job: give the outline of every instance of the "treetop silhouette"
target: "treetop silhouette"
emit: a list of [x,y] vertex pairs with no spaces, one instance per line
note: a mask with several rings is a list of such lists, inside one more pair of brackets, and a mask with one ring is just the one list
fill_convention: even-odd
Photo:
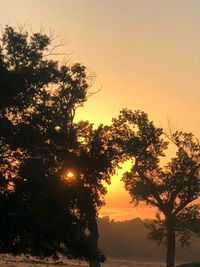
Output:
[[175,233],[177,233],[179,239],[183,244],[187,244],[192,233],[200,234],[199,221],[200,223],[200,212],[199,205],[193,203],[200,195],[200,179],[199,175],[200,165],[200,149],[199,144],[191,133],[179,132],[177,131],[171,134],[170,139],[177,148],[176,154],[166,166],[162,167],[160,163],[161,158],[165,156],[165,151],[168,146],[169,138],[167,139],[162,129],[156,127],[152,122],[148,120],[147,114],[139,111],[133,112],[129,110],[123,110],[118,118],[113,121],[116,128],[116,133],[118,137],[116,141],[121,149],[128,157],[133,159],[133,165],[130,171],[125,173],[123,176],[125,187],[129,192],[132,198],[133,203],[137,204],[141,201],[158,209],[157,220],[149,226],[150,231],[150,237],[160,242],[165,241],[167,245],[167,266],[170,267],[174,266],[175,245]]

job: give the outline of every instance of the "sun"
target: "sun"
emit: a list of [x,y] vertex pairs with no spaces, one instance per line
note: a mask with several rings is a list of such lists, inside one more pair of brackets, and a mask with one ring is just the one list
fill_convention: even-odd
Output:
[[73,172],[69,171],[67,171],[67,175],[66,173],[67,178],[74,178],[74,176],[75,176]]
[[70,170],[66,170],[64,175],[64,179],[70,181],[74,180],[76,177],[74,176],[76,176],[74,171]]

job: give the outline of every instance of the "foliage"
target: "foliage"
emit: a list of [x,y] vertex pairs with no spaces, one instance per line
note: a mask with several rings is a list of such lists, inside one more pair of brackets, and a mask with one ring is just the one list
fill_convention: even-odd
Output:
[[[46,57],[51,49],[51,39],[46,35],[37,33],[30,36],[27,32],[18,31],[6,25],[1,41],[1,64],[0,68],[1,74],[0,84],[1,88],[0,121],[1,127],[0,140],[2,144],[1,155],[1,200],[0,207],[2,216],[0,236],[0,251],[17,254],[24,253],[42,257],[51,256],[57,257],[58,252],[80,258],[91,258],[95,252],[87,249],[90,245],[86,232],[87,222],[85,214],[87,210],[82,209],[82,199],[87,188],[82,185],[78,187],[69,183],[65,180],[65,170],[71,164],[78,162],[79,154],[79,143],[73,121],[76,108],[87,100],[88,78],[85,67],[79,64],[75,64],[71,66],[59,65],[57,61],[50,60]],[[92,191],[87,190],[87,198],[89,195]],[[81,209],[81,215],[76,212]]]
[[[187,245],[189,241],[185,239],[191,237],[192,233],[199,233],[200,211],[199,206],[191,203],[200,196],[200,179],[199,175],[200,165],[200,149],[199,144],[191,133],[180,132],[176,131],[169,136],[167,141],[165,136],[163,130],[154,126],[145,113],[137,111],[134,113],[128,110],[123,110],[118,119],[114,120],[114,125],[117,136],[116,142],[123,152],[133,160],[133,165],[130,171],[124,174],[123,179],[126,188],[129,192],[132,198],[133,203],[137,204],[141,201],[157,208],[162,217],[158,216],[154,225],[150,225],[149,228],[151,230],[150,237],[157,240],[160,244],[166,238],[165,240],[169,250],[175,248],[175,230],[179,239],[183,245]],[[165,156],[165,150],[171,140],[177,149],[176,155],[166,166],[162,167],[160,163],[161,158]],[[173,257],[174,251],[171,251],[171,257]],[[167,266],[172,266],[172,263]]]
[[[177,234],[177,239],[183,248],[188,249],[190,246],[192,240],[195,236],[200,237],[200,218],[199,205],[195,204],[194,205],[190,205],[187,207],[177,215],[175,225],[175,230]],[[151,222],[146,223],[145,225],[149,231],[148,237],[152,240],[156,241],[159,245],[164,244],[166,245],[167,240],[167,236],[165,224],[165,220],[163,219],[157,213],[156,219]]]
[[[0,229],[0,252],[18,254],[23,253],[41,257],[53,256],[55,259],[59,253],[72,257],[86,259],[94,262],[105,260],[98,248],[98,238],[97,217],[99,208],[104,204],[103,197],[106,193],[106,189],[102,182],[109,182],[118,162],[116,150],[109,143],[109,130],[107,126],[100,125],[96,130],[89,122],[74,123],[75,110],[84,104],[87,99],[90,79],[84,66],[77,64],[70,66],[62,65],[58,62],[47,57],[53,50],[51,38],[41,33],[30,34],[23,31],[18,31],[6,25],[0,44],[0,72],[1,76],[0,83],[1,90],[0,95],[1,100],[0,107],[0,141],[2,145],[1,155],[2,193],[0,207],[3,218]],[[74,176],[71,181],[66,175],[68,170],[73,171]]]

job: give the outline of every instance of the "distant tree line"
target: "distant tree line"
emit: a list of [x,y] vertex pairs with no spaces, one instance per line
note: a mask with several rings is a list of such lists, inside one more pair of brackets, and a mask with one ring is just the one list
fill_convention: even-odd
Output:
[[[103,182],[110,183],[110,179],[121,162],[132,159],[133,165],[131,171],[124,174],[123,178],[126,188],[130,193],[135,204],[141,201],[158,209],[157,220],[149,226],[151,238],[167,244],[167,267],[174,267],[175,243],[175,233],[177,233],[180,241],[185,245],[193,234],[199,234],[199,205],[188,205],[200,196],[200,182],[199,175],[200,153],[198,141],[194,139],[193,135],[177,131],[166,137],[162,128],[157,128],[144,112],[125,110],[121,111],[119,117],[113,120],[111,126],[100,125],[96,128],[88,121],[73,122],[77,108],[83,105],[87,99],[89,92],[90,77],[85,67],[77,63],[70,66],[62,64],[51,57],[54,48],[50,37],[40,32],[31,34],[22,30],[17,30],[7,25],[2,34],[0,42],[0,212],[1,216],[0,227],[0,253],[22,254],[37,256],[44,258],[50,256],[57,258],[59,254],[74,258],[80,258],[89,261],[90,267],[98,267],[104,258],[98,247],[98,227],[97,223],[98,211],[104,203],[103,197],[107,193]],[[164,152],[168,145],[167,139],[173,142],[177,149],[176,155],[164,169],[160,165],[160,158],[164,157]]]
[[[148,238],[149,231],[145,224],[153,222],[150,220],[141,220],[140,218],[136,218],[124,221],[117,221],[109,219],[109,217],[98,218],[99,233],[100,235],[99,245],[102,250],[107,256],[109,258],[122,259],[126,259],[135,261],[154,262],[163,262],[163,258],[165,257],[165,245],[163,244],[159,246],[152,240]],[[194,236],[191,240],[191,244],[190,248],[184,249],[182,248],[180,242],[177,246],[176,253],[176,258],[177,262],[186,262],[199,261],[200,237],[196,237]]]

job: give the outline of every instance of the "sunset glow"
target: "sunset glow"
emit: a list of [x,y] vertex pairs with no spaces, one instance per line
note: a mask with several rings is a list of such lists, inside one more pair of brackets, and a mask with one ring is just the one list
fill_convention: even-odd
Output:
[[[196,137],[200,139],[200,110],[199,106],[200,92],[200,48],[200,18],[199,14],[200,6],[200,1],[190,0],[165,1],[155,0],[150,1],[140,0],[136,1],[130,0],[104,0],[100,1],[82,0],[71,1],[61,0],[49,0],[47,9],[47,1],[23,0],[16,1],[8,0],[1,3],[1,25],[10,24],[15,26],[17,21],[27,24],[27,28],[36,31],[43,25],[46,32],[50,29],[66,41],[66,46],[61,46],[61,56],[56,59],[68,62],[79,62],[85,65],[89,74],[95,73],[96,77],[91,92],[99,91],[90,97],[83,107],[76,110],[75,121],[88,120],[96,126],[101,123],[110,124],[113,117],[117,117],[121,109],[125,107],[134,110],[142,110],[149,114],[150,119],[154,121],[157,126],[167,129],[167,120],[169,119],[173,129],[183,130],[194,133]],[[131,199],[121,180],[122,172],[112,178],[112,182],[108,189],[108,193],[105,198],[106,204],[100,212],[101,216],[107,215],[117,220],[121,220],[134,217],[153,218],[155,214],[153,209],[142,206],[135,207],[130,203]],[[71,181],[76,178],[75,173],[71,170],[67,170],[64,175],[66,180]]]

